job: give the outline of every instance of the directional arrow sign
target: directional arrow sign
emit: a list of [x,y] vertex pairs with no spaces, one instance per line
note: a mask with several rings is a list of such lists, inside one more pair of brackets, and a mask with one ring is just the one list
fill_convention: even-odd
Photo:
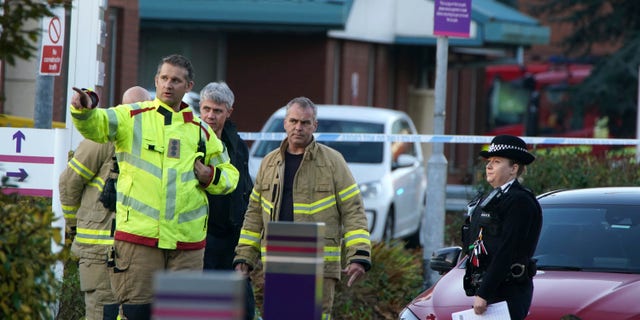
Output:
[[19,172],[7,172],[6,176],[9,177],[17,177],[19,182],[23,182],[28,176],[27,172],[22,168],[19,168]]
[[[54,185],[57,181],[55,170],[55,135],[53,130],[47,129],[17,128],[0,127],[0,172],[6,187],[2,187],[2,192],[9,193],[16,192],[22,195],[53,197]],[[15,187],[7,187],[9,185]]]
[[21,153],[21,149],[22,141],[26,139],[25,135],[21,132],[23,131],[18,130],[13,136],[13,140],[16,140],[16,153]]

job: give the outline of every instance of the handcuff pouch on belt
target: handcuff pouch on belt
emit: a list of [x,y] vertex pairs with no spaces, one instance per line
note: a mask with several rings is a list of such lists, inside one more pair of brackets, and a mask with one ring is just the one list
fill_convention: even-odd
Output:
[[512,264],[510,268],[510,272],[506,275],[505,283],[523,283],[534,277],[537,271],[536,259],[528,259],[527,263],[522,263],[516,262]]

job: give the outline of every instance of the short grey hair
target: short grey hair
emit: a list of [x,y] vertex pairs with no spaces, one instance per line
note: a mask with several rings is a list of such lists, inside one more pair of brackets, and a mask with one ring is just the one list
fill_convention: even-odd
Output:
[[212,82],[206,85],[200,92],[200,101],[209,100],[214,102],[217,104],[225,104],[227,109],[232,109],[234,102],[234,94],[226,83],[221,81],[222,82]]
[[286,112],[288,115],[288,112],[292,105],[297,104],[304,109],[309,108],[311,108],[313,112],[313,120],[315,121],[317,118],[317,107],[309,98],[301,96],[302,97],[297,97],[292,99],[286,106]]

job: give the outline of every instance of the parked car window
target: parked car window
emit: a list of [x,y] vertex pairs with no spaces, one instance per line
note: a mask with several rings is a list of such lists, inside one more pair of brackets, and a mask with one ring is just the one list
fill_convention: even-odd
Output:
[[638,215],[633,212],[638,207],[623,205],[604,205],[600,207],[588,207],[571,205],[561,206],[545,207],[544,216],[545,222],[534,258],[538,259],[538,265],[539,269],[573,268],[584,271],[625,272],[640,272],[640,250],[634,245],[640,242],[640,231]]
[[[391,149],[393,162],[397,162],[398,156],[403,154],[410,155],[415,157],[417,153],[416,152],[416,143],[397,141],[391,144]],[[394,134],[410,134],[411,130],[409,123],[405,120],[399,120],[393,123],[391,133]]]
[[[352,163],[381,163],[383,160],[383,149],[384,147],[382,142],[349,142],[321,141],[320,142],[335,149],[341,153],[347,162]],[[380,134],[384,132],[384,126],[379,124],[363,122],[336,120],[324,120],[318,122],[318,127],[317,132],[348,133],[373,133]],[[280,141],[260,141],[254,156],[263,157],[271,151],[275,149],[279,146]],[[273,120],[265,132],[284,132],[283,123],[283,118]]]

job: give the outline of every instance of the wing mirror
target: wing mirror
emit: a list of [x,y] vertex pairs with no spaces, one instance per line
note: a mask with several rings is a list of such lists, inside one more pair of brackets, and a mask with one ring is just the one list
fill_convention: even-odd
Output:
[[458,263],[460,256],[462,252],[462,248],[458,246],[453,247],[448,247],[439,249],[434,252],[431,257],[429,265],[431,269],[437,272],[441,275],[446,273],[455,267]]

